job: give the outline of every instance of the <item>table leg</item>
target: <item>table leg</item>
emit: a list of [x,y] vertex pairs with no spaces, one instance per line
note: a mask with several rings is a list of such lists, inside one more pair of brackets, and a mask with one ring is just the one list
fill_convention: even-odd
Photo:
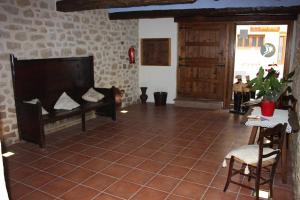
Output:
[[286,143],[287,139],[287,135],[285,134],[283,143],[282,147],[281,160],[281,171],[282,181],[285,185],[287,182],[287,147]]
[[252,129],[248,144],[254,144],[255,142],[255,140],[258,128],[257,126],[254,126]]

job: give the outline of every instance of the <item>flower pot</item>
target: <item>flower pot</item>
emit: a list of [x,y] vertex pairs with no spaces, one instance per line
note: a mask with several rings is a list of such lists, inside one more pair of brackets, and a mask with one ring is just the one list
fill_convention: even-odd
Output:
[[261,103],[261,113],[263,116],[267,116],[269,117],[273,116],[273,115],[275,108],[275,102],[267,100],[263,100]]

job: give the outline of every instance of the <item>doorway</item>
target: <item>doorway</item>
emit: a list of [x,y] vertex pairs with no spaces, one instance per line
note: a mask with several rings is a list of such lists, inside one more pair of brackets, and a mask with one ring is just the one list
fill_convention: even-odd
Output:
[[237,25],[236,28],[235,60],[234,65],[234,74],[233,79],[234,84],[237,80],[237,77],[242,77],[242,81],[246,84],[247,80],[255,78],[258,71],[261,66],[266,70],[273,68],[279,72],[279,78],[283,77],[285,65],[285,56],[287,41],[288,25],[284,24],[278,24],[274,25],[268,24],[260,25],[252,24],[246,25]]

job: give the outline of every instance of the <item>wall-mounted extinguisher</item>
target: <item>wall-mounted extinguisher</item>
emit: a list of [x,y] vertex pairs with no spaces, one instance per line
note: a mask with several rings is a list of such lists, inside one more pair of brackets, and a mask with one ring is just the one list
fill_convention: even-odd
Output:
[[130,64],[134,64],[135,62],[135,50],[133,46],[131,46],[128,51],[129,61]]

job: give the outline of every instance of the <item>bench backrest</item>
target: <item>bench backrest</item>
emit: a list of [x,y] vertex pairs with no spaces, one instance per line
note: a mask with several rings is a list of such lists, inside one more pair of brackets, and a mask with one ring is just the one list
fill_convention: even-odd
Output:
[[14,90],[15,100],[17,104],[25,100],[30,100],[34,98],[39,98],[41,101],[43,106],[46,110],[51,111],[60,95],[65,92],[72,98],[79,103],[83,103],[81,97],[89,88],[94,86],[93,56],[85,57],[59,58],[42,59],[24,60],[19,60],[12,55],[11,56],[11,60],[12,74]]

